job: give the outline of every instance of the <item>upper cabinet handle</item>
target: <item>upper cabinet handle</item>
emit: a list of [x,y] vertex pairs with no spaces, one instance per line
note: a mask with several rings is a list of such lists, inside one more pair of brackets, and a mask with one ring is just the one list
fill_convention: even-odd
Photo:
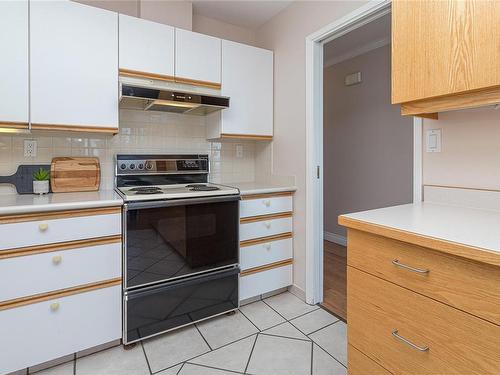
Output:
[[431,271],[427,269],[425,269],[417,268],[406,265],[402,263],[397,259],[393,259],[395,260],[392,260],[392,264],[398,267],[403,268],[410,271],[421,274],[427,274]]
[[39,230],[42,231],[42,232],[47,230],[48,228],[48,224],[46,223],[40,223],[38,226]]
[[398,330],[397,329],[392,332],[393,337],[394,337],[399,340],[406,344],[412,348],[422,352],[430,351],[428,346],[422,347],[417,345],[413,343],[407,339],[403,337],[398,334]]
[[264,245],[265,249],[269,251],[271,248],[271,244],[268,243]]

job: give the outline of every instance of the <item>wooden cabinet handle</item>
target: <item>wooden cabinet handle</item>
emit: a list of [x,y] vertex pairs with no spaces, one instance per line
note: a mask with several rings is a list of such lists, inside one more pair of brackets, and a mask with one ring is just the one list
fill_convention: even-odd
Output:
[[39,230],[43,232],[47,230],[48,228],[48,223],[40,223],[38,226]]
[[411,347],[412,348],[422,352],[430,351],[428,346],[422,347],[417,345],[413,343],[409,340],[403,337],[398,334],[398,330],[397,329],[393,331],[392,332],[392,336]]
[[392,262],[392,264],[398,267],[403,268],[412,272],[418,273],[421,274],[427,274],[431,271],[427,269],[425,269],[417,268],[406,265],[400,262],[398,259],[394,259]]

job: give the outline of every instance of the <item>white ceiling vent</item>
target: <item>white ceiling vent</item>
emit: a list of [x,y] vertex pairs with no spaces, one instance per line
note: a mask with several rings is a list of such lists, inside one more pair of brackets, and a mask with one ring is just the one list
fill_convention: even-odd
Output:
[[345,76],[345,84],[346,86],[350,86],[358,84],[362,82],[362,76],[361,72],[356,72]]

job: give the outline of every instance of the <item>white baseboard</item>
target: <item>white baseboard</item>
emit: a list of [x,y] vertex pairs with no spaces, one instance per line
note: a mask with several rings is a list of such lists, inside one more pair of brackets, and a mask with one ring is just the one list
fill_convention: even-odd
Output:
[[300,299],[305,302],[306,300],[306,296],[305,291],[300,288],[294,284],[288,287],[288,291],[293,294]]
[[347,246],[347,241],[346,237],[333,233],[324,231],[324,239],[331,242],[344,246]]

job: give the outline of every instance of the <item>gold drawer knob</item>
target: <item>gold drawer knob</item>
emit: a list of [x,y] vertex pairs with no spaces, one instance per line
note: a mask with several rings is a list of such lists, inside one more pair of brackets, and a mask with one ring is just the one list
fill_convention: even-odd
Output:
[[59,310],[60,306],[59,302],[54,302],[50,304],[50,310],[54,312],[58,310]]
[[39,230],[42,232],[46,231],[48,228],[48,223],[40,223],[38,226]]
[[62,261],[62,256],[60,255],[56,255],[52,257],[52,263],[55,265],[59,265]]

